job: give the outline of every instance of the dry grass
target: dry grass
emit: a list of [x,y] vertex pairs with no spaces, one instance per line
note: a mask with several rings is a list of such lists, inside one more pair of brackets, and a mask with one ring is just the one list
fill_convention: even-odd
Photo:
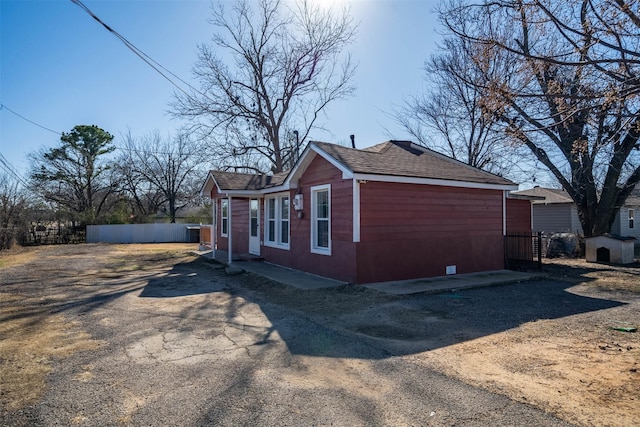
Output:
[[25,264],[37,257],[42,248],[38,247],[17,247],[12,249],[0,251],[0,268],[4,269],[19,265]]
[[77,322],[70,322],[59,314],[49,314],[41,300],[27,298],[14,294],[0,293],[0,305],[2,312],[0,319],[0,376],[2,380],[2,391],[0,395],[0,402],[3,407],[14,410],[37,402],[44,391],[46,376],[51,370],[51,362],[53,358],[63,358],[76,352],[97,349],[100,343],[78,328]]
[[[0,394],[0,406],[13,411],[38,401],[45,389],[45,381],[52,368],[51,363],[54,358],[64,358],[76,352],[94,350],[102,345],[80,328],[78,322],[71,321],[62,314],[51,314],[51,307],[66,303],[74,287],[83,286],[82,294],[89,297],[94,290],[86,288],[88,284],[93,284],[118,274],[171,265],[193,257],[189,252],[193,244],[133,244],[129,245],[78,245],[73,247],[25,247],[0,252],[0,268],[6,272],[15,267],[23,267],[36,287],[52,277],[68,282],[57,288],[56,294],[38,297],[37,292],[11,293],[0,291],[0,376],[2,383]],[[95,261],[91,270],[83,270],[87,257]],[[45,264],[30,268],[28,264],[43,260]]]
[[600,291],[621,292],[640,294],[640,263],[624,265],[615,265],[586,262],[584,259],[549,259],[545,261],[545,270],[552,278],[565,281],[574,284],[579,284],[592,289]]

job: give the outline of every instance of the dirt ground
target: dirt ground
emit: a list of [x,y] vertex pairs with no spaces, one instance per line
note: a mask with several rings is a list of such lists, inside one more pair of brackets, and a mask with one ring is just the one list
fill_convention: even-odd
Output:
[[[313,291],[300,291],[246,274],[229,279],[255,297],[299,311],[313,321],[338,331],[355,334],[387,350],[391,357],[401,357],[468,383],[542,409],[576,425],[593,426],[635,426],[640,415],[640,332],[623,332],[619,328],[640,327],[640,264],[623,267],[586,263],[578,260],[546,260],[544,270],[548,278],[540,281],[440,295],[389,296],[355,286]],[[113,299],[139,288],[153,275],[165,274],[178,264],[188,262],[208,263],[191,254],[194,245],[86,245],[17,249],[0,255],[0,325],[0,404],[3,410],[15,411],[38,402],[42,398],[53,364],[82,351],[93,350],[107,344],[94,338],[83,329],[80,321],[67,319],[64,312],[75,302],[93,292],[92,298]],[[319,369],[335,370],[338,359],[327,359],[325,367],[316,357],[311,365],[317,377],[327,378]],[[73,286],[33,287],[52,278],[73,278]],[[349,375],[330,377],[346,390],[358,386]],[[20,283],[11,280],[11,274],[22,266],[29,267],[28,275],[20,274]],[[94,289],[89,285],[98,280],[114,284],[113,292],[106,288]],[[578,310],[573,307],[578,302],[589,306]]]
[[503,332],[417,355],[421,361],[467,382],[510,397],[516,401],[527,402],[551,412],[568,421],[579,425],[616,426],[637,425],[640,415],[640,332],[624,332],[616,328],[640,328],[640,267],[637,263],[630,267],[596,265],[579,260],[560,260],[546,260],[546,272],[555,280],[561,280],[573,285],[566,290],[577,295],[623,302],[622,306],[554,319],[540,319]]
[[[281,296],[273,287],[265,291],[272,300],[299,308],[337,329],[345,329],[377,338],[394,353],[407,354],[408,359],[474,385],[538,407],[574,424],[588,426],[636,426],[640,416],[640,263],[622,266],[596,264],[574,259],[546,259],[543,268],[547,279],[514,285],[523,288],[547,284],[560,292],[548,295],[548,305],[556,307],[580,305],[583,298],[593,302],[595,309],[568,308],[566,312],[575,314],[545,317],[544,310],[532,310],[541,317],[509,327],[497,326],[494,334],[477,328],[478,323],[491,323],[501,316],[500,311],[516,311],[530,305],[524,298],[547,298],[544,294],[522,292],[493,304],[489,300],[496,298],[506,287],[487,288],[442,295],[449,305],[426,303],[434,299],[432,294],[394,299],[351,289],[339,298],[325,295],[327,299],[293,296],[286,289]],[[455,307],[473,303],[479,312],[488,312],[468,322],[462,322],[462,318],[472,314],[467,311],[456,312]],[[637,332],[624,332],[616,328],[638,328]],[[545,306],[545,300],[535,303]]]

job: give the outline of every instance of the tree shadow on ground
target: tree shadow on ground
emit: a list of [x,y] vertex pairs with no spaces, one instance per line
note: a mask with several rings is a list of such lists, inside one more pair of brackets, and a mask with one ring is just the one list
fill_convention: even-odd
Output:
[[[371,305],[365,303],[361,305],[355,304],[352,310],[329,317],[314,315],[316,319],[322,319],[312,329],[301,333],[288,322],[274,315],[271,304],[261,304],[263,311],[272,322],[293,353],[329,357],[353,357],[362,358],[396,356],[417,353],[451,345],[516,328],[524,323],[545,319],[555,319],[622,306],[621,302],[582,296],[571,293],[566,283],[542,280],[495,287],[481,288],[438,294],[423,294],[407,296]],[[353,334],[377,349],[384,349],[384,353],[368,351],[364,348],[344,344],[354,340],[344,337]]]
[[206,269],[194,268],[196,265],[202,268],[202,262],[192,261],[183,263],[177,264],[169,271],[166,274],[152,278],[145,286],[140,296],[144,298],[169,298],[211,293],[224,291],[227,288],[225,282],[210,276],[205,280],[201,280],[198,276],[212,271]]
[[[143,297],[168,298],[210,292],[225,292],[232,296],[234,303],[227,307],[226,319],[236,319],[239,307],[248,304],[256,304],[272,324],[254,344],[267,345],[276,331],[292,354],[322,357],[353,358],[381,358],[422,352],[505,331],[525,323],[543,319],[555,319],[622,306],[623,302],[580,295],[570,292],[571,283],[553,278],[506,285],[433,294],[418,294],[403,296],[389,296],[361,287],[347,285],[335,288],[315,290],[300,290],[248,273],[237,276],[225,276],[221,269],[212,274],[209,283],[191,279],[212,271],[201,263],[177,265],[165,278],[152,279],[142,292]],[[579,277],[582,282],[594,279],[584,276],[592,270],[581,267],[573,270],[570,277]]]

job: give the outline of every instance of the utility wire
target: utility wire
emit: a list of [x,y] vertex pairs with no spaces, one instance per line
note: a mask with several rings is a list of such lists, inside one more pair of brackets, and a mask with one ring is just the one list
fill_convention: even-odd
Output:
[[[136,148],[124,146],[115,146],[115,148],[122,151],[135,152],[149,154],[177,155],[192,155],[198,152],[191,152],[185,153],[173,152],[155,151],[146,149]],[[53,130],[38,123],[14,111],[4,104],[0,104],[0,110],[5,109],[13,114],[29,123],[48,131],[57,135],[60,136],[64,133]],[[8,162],[5,157],[4,160]]]
[[19,182],[25,186],[25,188],[29,188],[30,187],[11,163],[0,153],[0,166],[1,166],[7,171],[13,175],[17,178]]
[[79,0],[71,0],[71,2],[77,5],[87,13],[95,20],[116,37],[123,42],[123,44],[158,73],[189,98],[192,96],[163,72],[165,72],[169,74],[192,90],[205,97],[207,97],[178,76],[163,66],[130,42],[127,39],[104,22]]
[[20,118],[36,126],[60,136],[62,133],[51,129],[33,121],[21,115],[14,111],[4,104],[0,104],[0,110],[5,109]]

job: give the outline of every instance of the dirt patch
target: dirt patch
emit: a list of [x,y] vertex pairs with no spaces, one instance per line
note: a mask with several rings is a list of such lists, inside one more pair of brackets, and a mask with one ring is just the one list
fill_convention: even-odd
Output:
[[575,284],[569,291],[592,297],[618,299],[626,302],[625,306],[554,319],[548,319],[525,323],[513,329],[416,355],[414,359],[475,385],[545,409],[572,423],[588,426],[605,425],[628,426],[635,425],[640,417],[640,333],[621,332],[615,328],[629,326],[640,327],[640,270],[636,267],[622,267],[592,264],[577,260],[555,260],[547,262],[546,269],[553,279]]
[[607,331],[584,333],[563,328],[562,321],[540,321],[523,325],[517,329],[421,354],[419,359],[467,382],[508,396],[518,401],[530,403],[547,410],[571,422],[583,425],[603,425],[632,426],[640,413],[639,404],[640,376],[639,372],[640,344],[636,336],[624,336]]

